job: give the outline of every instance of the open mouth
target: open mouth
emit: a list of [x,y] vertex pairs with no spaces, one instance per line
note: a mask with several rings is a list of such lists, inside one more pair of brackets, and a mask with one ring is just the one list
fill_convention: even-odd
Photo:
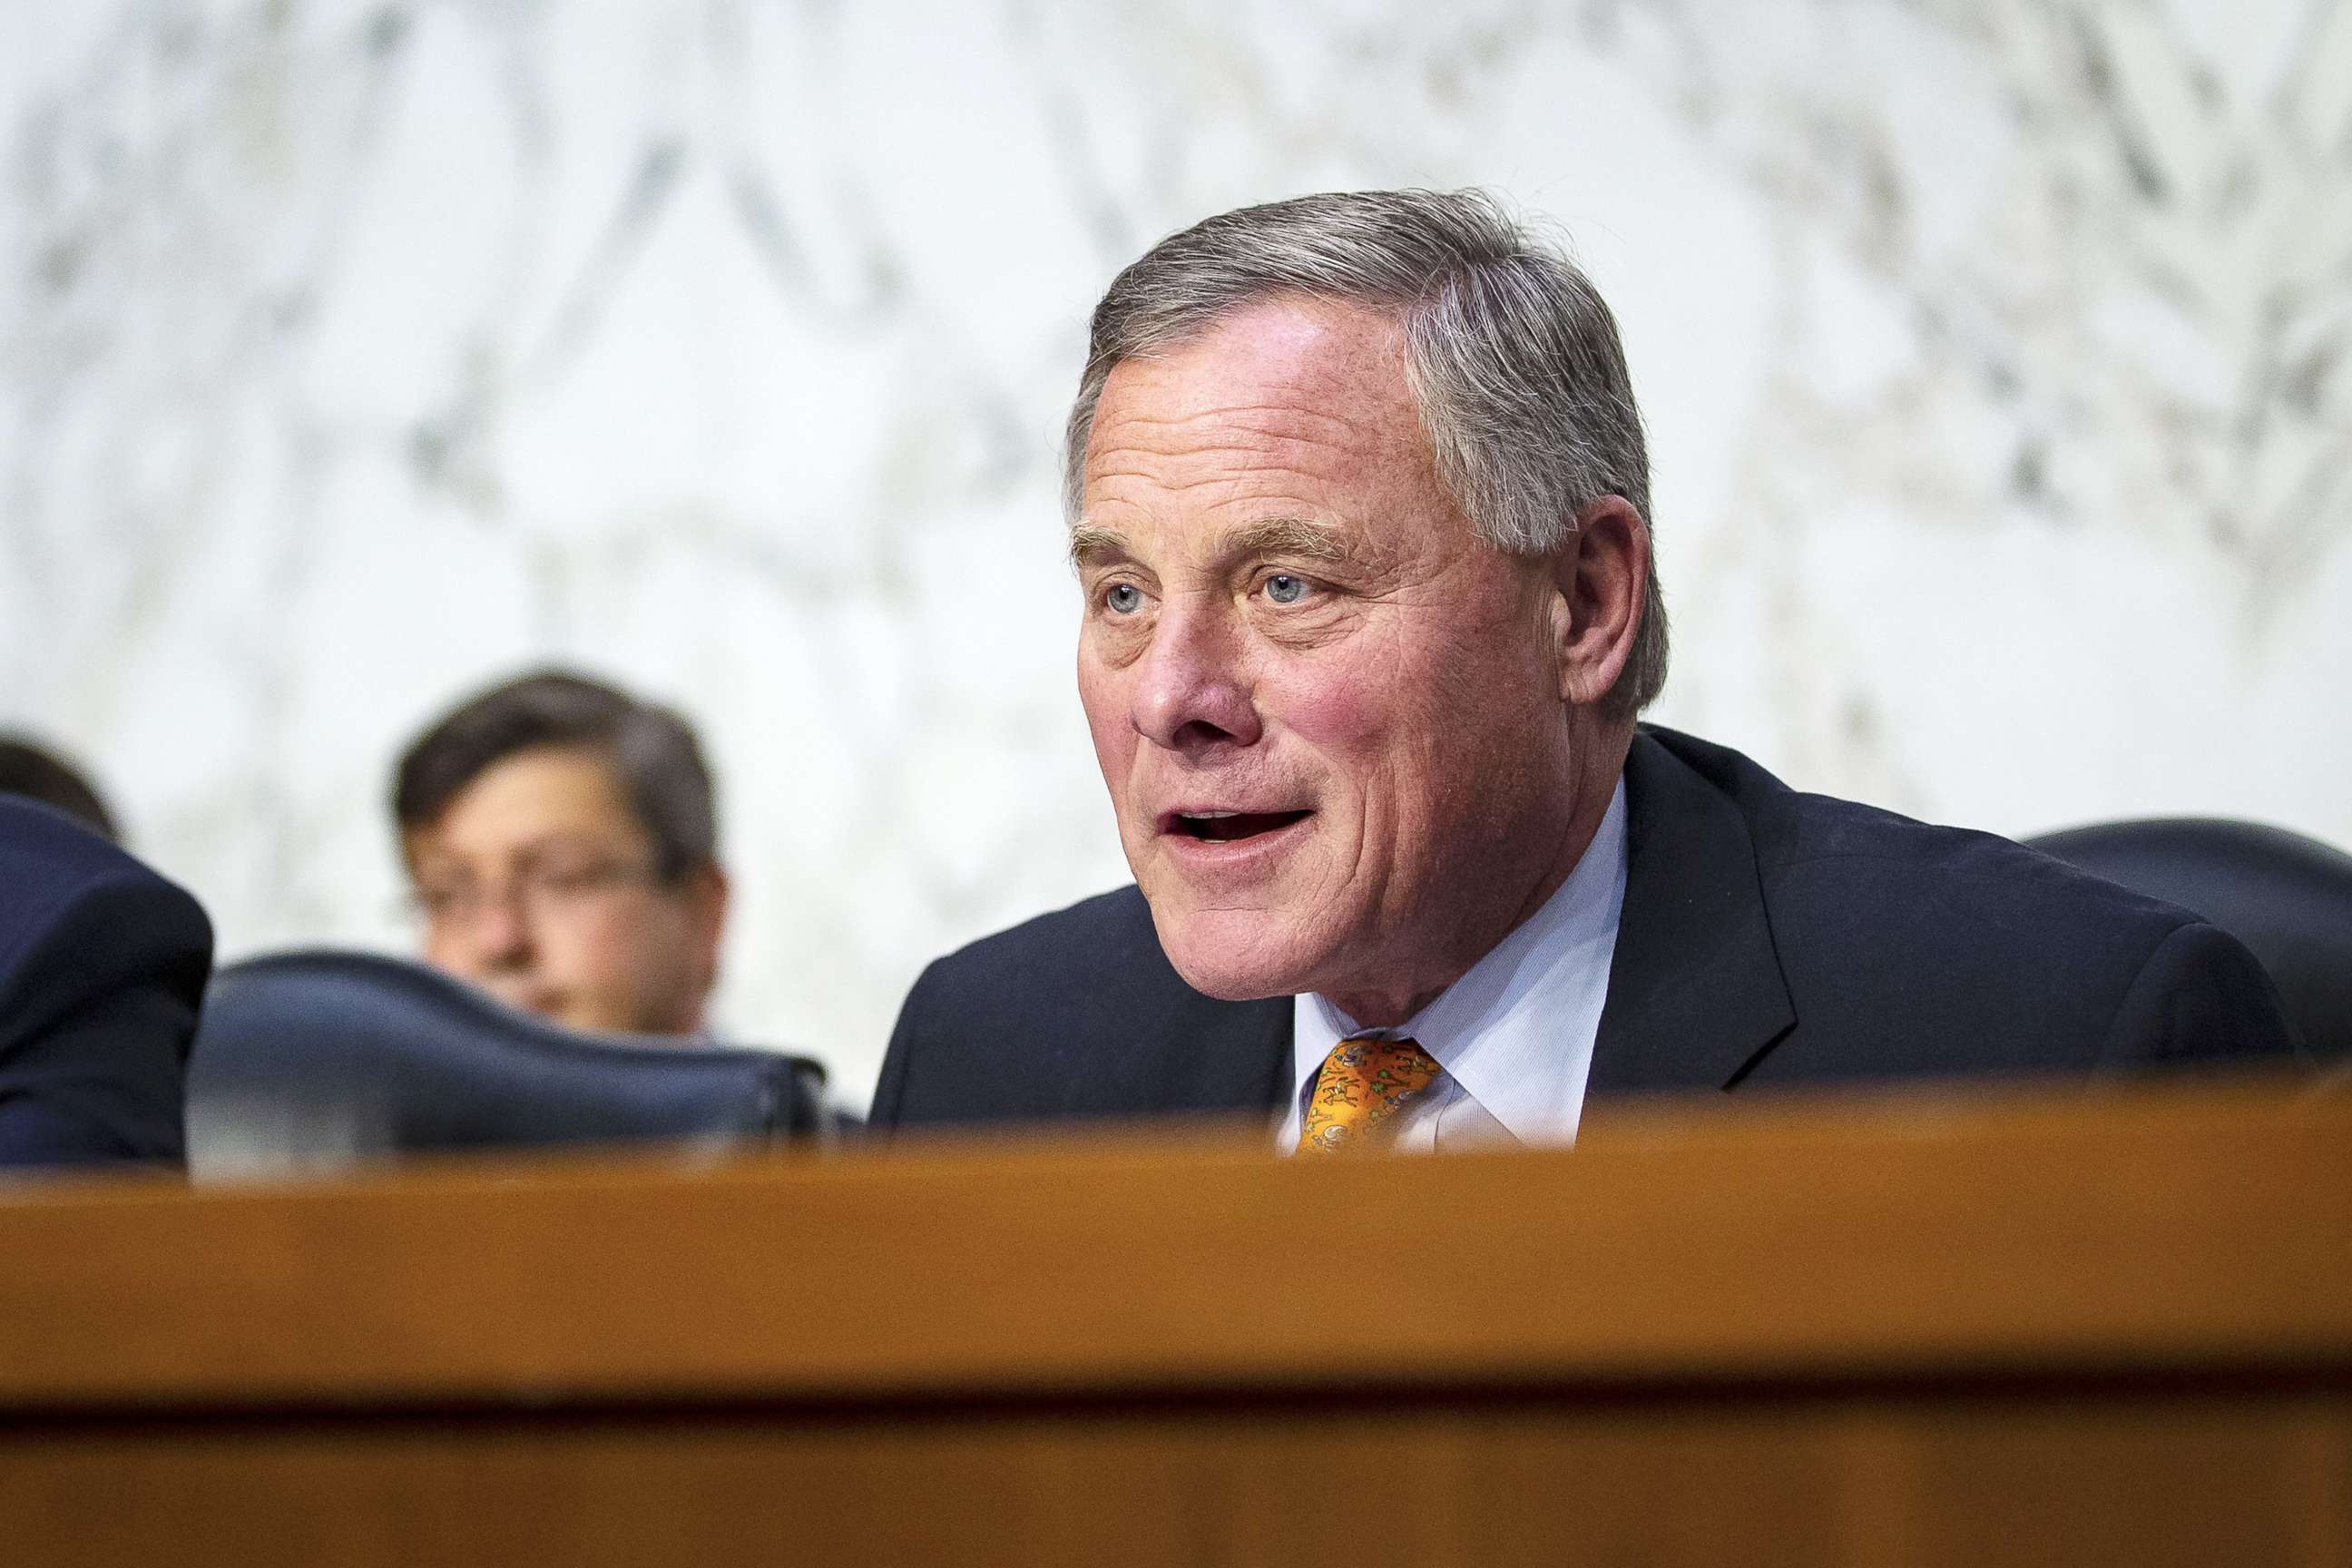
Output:
[[1307,810],[1269,813],[1221,812],[1174,813],[1170,819],[1169,831],[1206,842],[1236,842],[1255,837],[1284,828],[1311,815]]

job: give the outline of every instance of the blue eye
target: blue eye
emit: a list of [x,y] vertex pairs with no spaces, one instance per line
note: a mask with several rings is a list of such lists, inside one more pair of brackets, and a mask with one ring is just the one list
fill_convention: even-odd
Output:
[[1139,590],[1134,584],[1122,583],[1111,585],[1104,594],[1104,603],[1113,613],[1124,616],[1132,614],[1140,607],[1141,596]]
[[1286,574],[1276,574],[1266,579],[1264,585],[1265,595],[1271,602],[1281,605],[1295,604],[1303,597],[1307,590],[1307,584],[1304,579]]

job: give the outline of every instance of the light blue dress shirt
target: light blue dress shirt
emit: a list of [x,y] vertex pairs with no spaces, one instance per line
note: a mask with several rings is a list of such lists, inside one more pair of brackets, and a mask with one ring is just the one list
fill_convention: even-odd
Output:
[[1294,1091],[1277,1131],[1278,1147],[1286,1154],[1295,1149],[1305,1102],[1328,1051],[1344,1037],[1412,1038],[1442,1067],[1444,1074],[1398,1113],[1394,1147],[1424,1151],[1509,1144],[1566,1144],[1575,1141],[1627,885],[1625,787],[1621,777],[1594,838],[1567,879],[1539,910],[1407,1023],[1395,1028],[1364,1030],[1319,994],[1294,997]]

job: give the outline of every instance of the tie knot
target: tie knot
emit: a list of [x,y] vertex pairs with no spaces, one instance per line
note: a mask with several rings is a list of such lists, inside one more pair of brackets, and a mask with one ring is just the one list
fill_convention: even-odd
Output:
[[1370,1130],[1397,1112],[1441,1073],[1440,1066],[1413,1041],[1360,1038],[1342,1041],[1328,1053],[1320,1068],[1304,1116],[1297,1150],[1297,1153],[1332,1153],[1370,1145]]

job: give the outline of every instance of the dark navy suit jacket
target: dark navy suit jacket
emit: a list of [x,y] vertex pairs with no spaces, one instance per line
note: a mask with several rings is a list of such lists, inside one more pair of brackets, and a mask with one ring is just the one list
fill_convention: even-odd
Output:
[[61,814],[20,799],[0,797],[0,1167],[127,1160],[176,1162],[183,1160],[184,1066],[211,962],[212,931],[203,910],[187,894]]
[[[1992,836],[1923,824],[1861,805],[1792,791],[1738,752],[1645,726],[1628,756],[1628,883],[1589,1084],[1589,1095],[2007,1074],[2084,1074],[2294,1055],[2274,988],[2250,952],[2210,924]],[[1142,896],[1130,886],[983,940],[929,965],[907,998],[883,1067],[871,1117],[874,1127],[1267,1110],[1291,1089],[1291,999],[1217,1002],[1189,988],[1164,958]]]

